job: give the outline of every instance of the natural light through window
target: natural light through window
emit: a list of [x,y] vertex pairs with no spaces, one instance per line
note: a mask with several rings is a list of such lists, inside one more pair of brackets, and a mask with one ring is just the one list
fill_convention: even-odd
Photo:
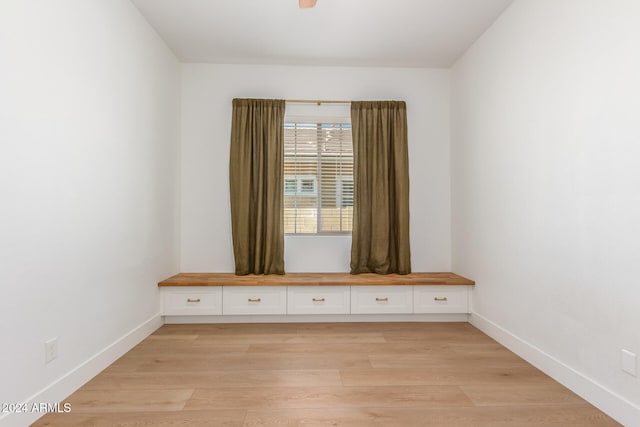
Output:
[[353,202],[353,150],[350,123],[308,122],[285,122],[284,129],[284,215],[285,234],[337,234],[350,233],[352,228]]

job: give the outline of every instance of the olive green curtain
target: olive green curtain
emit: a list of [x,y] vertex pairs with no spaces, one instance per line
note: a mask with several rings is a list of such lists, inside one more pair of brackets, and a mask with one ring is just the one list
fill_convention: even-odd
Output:
[[230,156],[230,195],[233,243],[235,262],[235,273],[239,275],[256,274],[284,274],[284,233],[282,200],[283,194],[283,133],[285,104],[285,100],[245,99],[234,99],[233,103]]
[[402,101],[362,101],[351,103],[351,112],[354,158],[354,211],[351,256],[351,273],[406,274],[411,272],[409,229],[409,179],[407,139],[406,104]]

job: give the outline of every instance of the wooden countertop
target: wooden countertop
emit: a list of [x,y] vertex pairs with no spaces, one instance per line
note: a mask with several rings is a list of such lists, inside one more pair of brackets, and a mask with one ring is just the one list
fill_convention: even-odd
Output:
[[406,275],[391,274],[387,275],[371,274],[364,274],[352,275],[348,273],[288,273],[284,275],[254,275],[238,276],[233,273],[180,273],[158,283],[160,287],[169,286],[366,286],[378,285],[393,286],[420,285],[475,285],[474,281],[450,272],[417,272]]

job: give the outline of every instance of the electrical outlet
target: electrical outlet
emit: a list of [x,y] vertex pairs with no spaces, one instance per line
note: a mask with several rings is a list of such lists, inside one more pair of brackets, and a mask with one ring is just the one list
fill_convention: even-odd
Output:
[[636,354],[622,348],[621,353],[621,369],[625,372],[633,376],[637,376],[637,358]]
[[45,342],[45,363],[48,363],[57,358],[58,354],[58,338],[56,337]]

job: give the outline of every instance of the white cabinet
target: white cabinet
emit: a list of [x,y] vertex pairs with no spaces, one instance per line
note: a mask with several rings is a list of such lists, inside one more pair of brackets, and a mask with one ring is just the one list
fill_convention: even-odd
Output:
[[222,314],[222,288],[218,286],[198,286],[196,287],[172,287],[163,289],[163,315],[218,315]]
[[287,288],[284,286],[225,286],[223,289],[223,314],[227,315],[274,314],[286,314],[287,310]]
[[468,297],[470,286],[454,285],[336,286],[170,286],[162,288],[163,316],[245,315],[339,315],[362,314],[411,314],[420,315],[439,314],[462,315],[469,313]]
[[414,313],[468,313],[468,290],[466,286],[414,286]]
[[387,314],[392,313],[400,314],[413,312],[413,286],[353,286],[351,289],[351,314],[376,314],[383,313]]
[[287,292],[288,303],[287,314],[350,314],[350,290],[349,286],[289,286]]

